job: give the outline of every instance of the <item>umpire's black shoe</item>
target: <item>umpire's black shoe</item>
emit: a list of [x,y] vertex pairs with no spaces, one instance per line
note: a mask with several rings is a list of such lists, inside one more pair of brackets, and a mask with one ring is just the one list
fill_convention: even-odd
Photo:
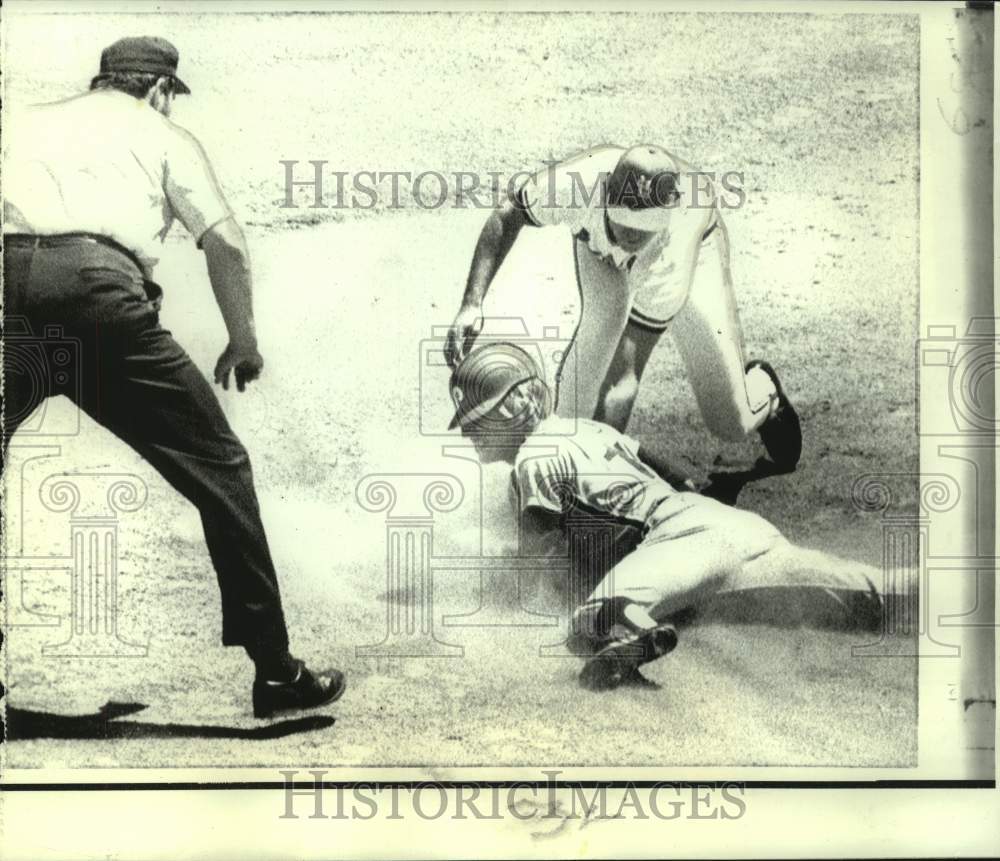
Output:
[[317,673],[310,671],[301,660],[296,660],[297,674],[289,681],[271,681],[264,679],[255,679],[252,696],[254,716],[258,718],[269,718],[277,712],[287,710],[308,709],[336,701],[343,693],[346,687],[345,677],[340,671],[333,669]]
[[675,628],[668,623],[661,623],[652,627],[634,631],[622,631],[585,663],[579,677],[580,686],[593,691],[609,690],[619,686],[641,666],[668,654],[677,646],[678,638]]
[[802,449],[802,437],[800,419],[789,401],[773,368],[766,361],[754,360],[747,364],[746,371],[758,366],[771,377],[778,395],[778,408],[759,428],[759,434],[769,456],[778,468],[786,472],[794,471],[800,458]]

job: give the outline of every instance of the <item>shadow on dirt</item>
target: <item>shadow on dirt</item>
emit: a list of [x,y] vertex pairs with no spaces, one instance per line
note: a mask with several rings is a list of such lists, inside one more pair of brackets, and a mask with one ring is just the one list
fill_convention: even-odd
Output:
[[866,638],[856,645],[875,645],[877,639],[884,634],[883,626],[886,615],[881,599],[874,591],[866,592],[810,586],[793,587],[761,587],[716,595],[696,609],[689,608],[670,618],[671,623],[680,628],[702,623],[764,626],[781,629],[803,628],[856,633]]
[[294,734],[328,728],[335,723],[335,718],[322,714],[280,721],[251,728],[214,725],[197,725],[147,722],[119,719],[143,710],[148,707],[142,704],[109,702],[96,713],[80,715],[60,715],[48,712],[8,707],[6,714],[6,740],[11,741],[46,738],[59,739],[92,739],[96,740],[154,738],[222,738],[264,740],[286,737]]

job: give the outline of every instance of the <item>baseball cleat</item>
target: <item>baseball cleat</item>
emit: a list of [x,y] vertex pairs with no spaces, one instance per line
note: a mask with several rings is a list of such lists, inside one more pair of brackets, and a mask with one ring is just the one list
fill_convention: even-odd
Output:
[[789,472],[794,471],[800,458],[802,449],[802,437],[800,420],[785,393],[775,371],[767,361],[755,360],[747,364],[746,371],[758,367],[770,376],[774,384],[778,397],[778,409],[759,427],[759,434],[769,457],[781,470]]
[[597,691],[614,689],[633,676],[638,668],[667,654],[676,647],[678,640],[676,629],[668,623],[662,623],[650,628],[621,634],[613,639],[586,662],[579,676],[580,685],[588,690]]
[[874,633],[884,630],[886,623],[886,607],[882,597],[873,584],[869,583],[868,592],[856,591],[849,591],[844,593],[841,602],[845,608],[846,620],[846,627]]
[[296,660],[297,672],[294,678],[287,682],[278,682],[261,679],[255,680],[253,687],[252,698],[254,716],[258,718],[268,718],[280,711],[312,708],[336,701],[340,698],[346,687],[346,681],[343,673],[335,669],[314,673],[306,667],[303,661]]

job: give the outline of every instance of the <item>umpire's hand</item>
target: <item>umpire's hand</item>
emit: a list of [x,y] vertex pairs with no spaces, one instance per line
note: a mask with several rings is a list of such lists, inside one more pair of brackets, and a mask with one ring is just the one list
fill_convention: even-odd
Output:
[[214,373],[215,383],[221,383],[224,390],[228,390],[230,372],[234,371],[238,391],[243,392],[247,383],[257,379],[261,374],[264,362],[255,344],[240,345],[230,342],[217,361]]

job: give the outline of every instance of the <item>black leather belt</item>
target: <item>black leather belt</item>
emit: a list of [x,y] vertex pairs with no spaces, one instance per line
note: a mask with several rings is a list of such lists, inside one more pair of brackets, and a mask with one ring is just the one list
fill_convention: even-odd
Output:
[[102,235],[83,232],[70,232],[70,233],[47,235],[17,234],[3,234],[3,244],[19,247],[52,248],[83,243],[100,244],[118,252],[130,260],[138,269],[140,273],[145,274],[145,268],[138,258],[135,253],[111,238]]

